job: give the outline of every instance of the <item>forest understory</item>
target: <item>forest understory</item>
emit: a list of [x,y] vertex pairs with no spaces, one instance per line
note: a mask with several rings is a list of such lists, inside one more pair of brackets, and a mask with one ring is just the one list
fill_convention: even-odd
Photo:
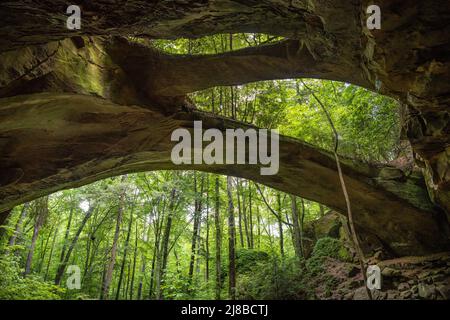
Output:
[[[82,14],[80,30],[66,28],[66,2],[60,0],[0,2],[0,300],[327,300],[450,300],[450,44],[449,1],[380,0],[382,28],[373,30],[366,25],[368,1],[235,1],[78,1]],[[213,129],[221,135],[231,129],[278,130],[277,164],[277,174],[261,175],[264,164],[174,163],[172,134],[178,129],[196,135],[196,123],[202,122],[201,135]],[[366,268],[379,267],[380,287],[368,289],[372,280]],[[208,146],[207,140],[189,146],[189,160]],[[250,161],[251,144],[242,151],[233,150],[230,157]],[[214,152],[225,152],[228,147],[220,144]]]
[[[1,299],[125,299],[129,300],[156,299],[225,299],[229,297],[229,260],[226,247],[227,232],[226,219],[219,212],[227,209],[227,178],[203,173],[200,178],[193,172],[172,173],[171,172],[125,176],[53,195],[16,208],[14,221],[9,224],[7,243],[3,244],[3,255],[0,261],[2,287],[0,293]],[[236,299],[255,300],[302,299],[369,300],[356,253],[353,247],[345,217],[307,200],[290,198],[265,188],[260,195],[250,182],[235,179],[232,198],[237,204],[235,263]],[[381,290],[372,290],[372,299],[422,299],[449,300],[450,254],[446,252],[417,257],[391,258],[374,236],[360,234],[368,264],[380,266],[383,281]],[[75,290],[68,287],[73,266],[80,268],[81,279],[80,288]],[[299,231],[294,230],[294,214],[300,217]],[[189,183],[193,177],[199,185],[193,191]],[[107,279],[107,270],[113,270],[111,277]],[[272,196],[275,200],[273,204],[266,203]],[[182,207],[189,208],[186,216]],[[300,231],[300,240],[294,237]]]

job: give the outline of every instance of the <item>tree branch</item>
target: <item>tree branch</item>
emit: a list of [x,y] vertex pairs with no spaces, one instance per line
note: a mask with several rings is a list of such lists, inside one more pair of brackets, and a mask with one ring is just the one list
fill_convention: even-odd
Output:
[[280,214],[275,211],[270,205],[267,201],[262,191],[257,183],[255,183],[255,185],[258,191],[267,207],[274,216],[280,221],[284,224],[290,226],[288,227],[292,227],[293,225],[293,224],[282,219]]

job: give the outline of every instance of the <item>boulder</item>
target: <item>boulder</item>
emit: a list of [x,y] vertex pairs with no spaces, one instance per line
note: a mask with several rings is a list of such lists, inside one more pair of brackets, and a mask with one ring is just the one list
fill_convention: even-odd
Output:
[[336,239],[340,238],[340,229],[342,225],[341,216],[337,212],[333,211],[329,211],[329,212],[319,219],[313,222],[313,228],[316,239],[327,237],[336,238]]
[[430,285],[422,283],[421,282],[418,286],[418,291],[419,297],[420,297],[424,299],[431,299],[435,296],[436,290],[436,289],[435,285]]

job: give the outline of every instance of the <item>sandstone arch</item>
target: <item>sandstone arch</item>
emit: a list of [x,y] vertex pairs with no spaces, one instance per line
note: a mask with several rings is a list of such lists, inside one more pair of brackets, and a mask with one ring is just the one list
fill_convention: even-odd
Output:
[[[377,32],[365,29],[364,11],[367,1],[335,1],[331,3],[319,1],[162,1],[151,3],[119,0],[83,4],[83,28],[75,34],[63,27],[65,2],[57,0],[41,2],[24,1],[0,4],[0,151],[0,212],[19,203],[59,189],[83,184],[110,175],[145,169],[172,169],[167,160],[168,145],[162,134],[170,129],[188,125],[186,121],[199,117],[216,126],[234,126],[232,122],[193,111],[185,99],[186,93],[217,85],[239,84],[258,80],[300,77],[312,77],[350,82],[399,99],[405,108],[404,132],[412,144],[418,164],[422,164],[431,202],[421,176],[389,181],[380,177],[382,169],[347,160],[344,169],[351,188],[357,223],[369,228],[400,255],[442,250],[449,247],[448,222],[450,205],[449,186],[449,50],[447,18],[450,14],[450,6],[446,0],[426,4],[413,1],[379,1],[383,16],[383,28]],[[266,182],[255,176],[251,168],[221,167],[197,169],[243,176],[323,203],[342,211],[342,204],[332,161],[327,153],[284,137],[282,150],[299,150],[296,158],[290,159],[285,151],[280,177]],[[143,36],[153,38],[197,37],[220,32],[263,32],[288,37],[286,41],[262,47],[256,47],[213,56],[168,56],[117,36]],[[315,181],[315,189],[301,188],[308,181]],[[324,182],[321,186],[314,175],[320,175]]]

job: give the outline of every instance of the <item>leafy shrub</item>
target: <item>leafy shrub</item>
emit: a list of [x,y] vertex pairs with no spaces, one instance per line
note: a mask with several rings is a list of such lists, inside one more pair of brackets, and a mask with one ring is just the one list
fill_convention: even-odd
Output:
[[[239,248],[236,251],[236,261],[235,259],[237,273],[239,274],[251,272],[257,266],[259,262],[265,262],[269,260],[269,254],[266,252],[253,249]],[[224,282],[226,277],[228,277],[229,268],[229,264],[228,257],[221,260],[221,270],[222,282]]]
[[241,248],[236,250],[236,270],[240,273],[244,273],[251,272],[254,267],[261,262],[266,262],[269,260],[269,256],[266,252],[252,249]]
[[348,261],[351,259],[348,251],[340,240],[328,237],[320,238],[315,245],[311,256],[306,262],[307,267],[309,272],[313,275],[317,274],[323,271],[322,265],[325,257],[329,257],[337,259],[341,261]]
[[297,259],[293,258],[288,258],[284,260],[277,258],[271,258],[264,262],[258,262],[256,266],[252,269],[252,273],[243,274],[239,274],[237,278],[237,299],[244,299],[255,300],[262,299],[277,300],[304,299],[309,297],[311,291],[305,284],[304,278],[306,270],[302,267]]
[[325,256],[335,258],[344,261],[348,260],[349,256],[348,252],[345,248],[340,240],[328,237],[325,237],[318,240],[314,247],[313,251],[312,256],[321,257]]
[[17,257],[11,254],[7,254],[3,253],[0,257],[0,300],[55,300],[60,299],[60,295],[64,293],[64,289],[49,283],[44,282],[34,275],[29,275],[24,278],[21,274],[18,259]]
[[192,298],[192,294],[194,290],[194,286],[190,283],[189,278],[181,273],[177,272],[172,272],[168,271],[165,275],[164,281],[161,286],[161,289],[165,298],[171,300],[179,300],[188,299]]

